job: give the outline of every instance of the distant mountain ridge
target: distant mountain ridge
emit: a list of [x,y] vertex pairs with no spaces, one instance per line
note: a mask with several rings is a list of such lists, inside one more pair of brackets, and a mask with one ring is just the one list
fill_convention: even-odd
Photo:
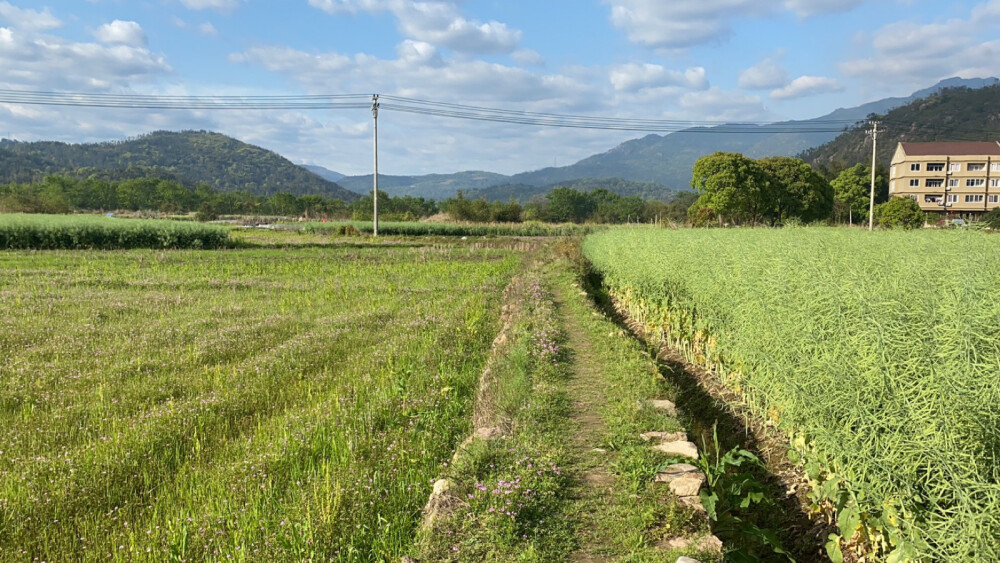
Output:
[[[976,141],[1000,141],[1000,82],[980,88],[953,87],[913,101],[905,105],[889,110],[879,117],[880,127],[883,131],[878,138],[877,161],[887,167],[899,142]],[[806,161],[818,167],[836,168],[870,162],[872,145],[864,126],[852,129],[823,145],[805,151],[801,156]]]
[[[522,186],[516,193],[529,193],[528,186],[542,188],[592,178],[618,178],[629,181],[657,184],[675,191],[689,189],[693,163],[700,157],[717,151],[738,152],[754,158],[769,156],[793,156],[831,141],[871,114],[881,114],[919,99],[924,99],[945,89],[960,87],[978,89],[1000,84],[998,78],[950,78],[906,97],[887,98],[851,108],[840,108],[819,118],[766,125],[735,124],[694,128],[664,135],[652,134],[625,142],[603,153],[593,155],[569,166],[545,168],[509,176],[493,175],[496,181],[491,185],[483,185],[490,173],[461,172],[457,174],[417,176],[380,176],[380,187],[393,195],[410,195],[440,199],[452,196],[460,189],[467,193],[482,189],[484,195],[494,193],[493,186]],[[366,194],[371,188],[371,175],[341,178],[340,184]],[[795,131],[776,133],[771,130],[778,129]]]
[[58,142],[18,142],[5,139],[0,142],[0,183],[36,181],[47,174],[92,175],[121,179],[136,177],[160,177],[174,179],[190,186],[202,182],[219,191],[245,190],[255,195],[268,196],[281,191],[297,195],[315,194],[350,201],[358,199],[358,195],[295,164],[276,153],[221,134],[203,131],[158,131],[127,140],[92,144],[70,144]]

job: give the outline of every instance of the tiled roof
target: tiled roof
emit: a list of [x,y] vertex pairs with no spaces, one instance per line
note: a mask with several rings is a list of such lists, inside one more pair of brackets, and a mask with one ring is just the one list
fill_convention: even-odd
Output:
[[947,156],[980,155],[1000,156],[1000,143],[994,142],[932,142],[924,143],[904,142],[900,145],[907,156]]

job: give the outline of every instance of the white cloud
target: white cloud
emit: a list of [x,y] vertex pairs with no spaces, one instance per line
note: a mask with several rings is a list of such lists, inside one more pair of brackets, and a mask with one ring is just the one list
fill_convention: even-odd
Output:
[[218,31],[212,23],[208,22],[204,22],[198,26],[198,30],[201,34],[206,36],[213,37],[218,36]]
[[461,13],[456,1],[437,0],[429,1],[395,0],[309,0],[310,5],[333,15],[348,13],[390,11],[397,20],[400,31],[408,38],[463,52],[476,53],[510,53],[516,50],[521,40],[522,31],[509,29],[506,24],[496,21],[482,22],[465,18]]
[[206,10],[210,9],[225,13],[230,12],[238,7],[240,2],[239,0],[179,0],[185,7],[192,10]]
[[0,2],[0,18],[12,24],[16,29],[36,31],[44,31],[58,28],[62,26],[62,22],[53,15],[47,7],[41,11],[19,8],[5,1]]
[[713,87],[703,92],[690,92],[683,95],[680,99],[680,107],[686,111],[686,115],[697,115],[701,119],[708,121],[733,122],[756,121],[765,121],[774,119],[774,115],[769,112],[763,105],[759,97],[738,92],[726,91],[717,87]]
[[731,35],[731,22],[742,18],[767,16],[785,9],[804,17],[850,10],[866,0],[622,0],[604,0],[611,8],[611,21],[618,28],[625,32],[630,41],[647,47],[663,49],[683,49],[700,44],[723,41]]
[[807,17],[824,14],[843,12],[848,11],[864,3],[865,0],[786,0],[783,5],[789,10],[802,17]]
[[4,87],[31,90],[49,90],[60,89],[74,91],[106,90],[112,86],[125,89],[131,81],[145,82],[170,72],[170,68],[163,57],[151,53],[144,47],[126,44],[110,44],[71,42],[60,38],[47,36],[35,36],[15,30],[8,30],[0,35],[0,83]]
[[992,0],[973,7],[967,18],[957,18],[931,23],[904,21],[889,24],[876,31],[868,40],[870,51],[868,56],[845,61],[838,66],[841,73],[864,79],[867,83],[896,91],[900,88],[912,89],[925,87],[930,83],[953,76],[978,77],[996,76],[997,72],[997,61],[1000,56],[1000,41],[995,39],[997,30],[1000,26],[1000,0]]
[[668,86],[677,86],[687,89],[699,90],[708,88],[707,71],[702,67],[690,68],[683,72],[669,69],[659,65],[631,63],[614,68],[610,74],[610,81],[616,91],[635,91],[646,88],[652,88]]
[[784,87],[771,92],[770,97],[776,100],[783,100],[823,94],[841,91],[844,89],[835,79],[827,77],[804,76],[800,76]]
[[738,81],[738,86],[743,89],[760,90],[764,90],[778,88],[789,84],[789,76],[787,70],[781,65],[779,61],[773,58],[768,58],[753,66],[743,71],[740,75]]
[[94,35],[101,43],[130,45],[140,47],[147,45],[147,39],[145,33],[139,24],[133,21],[124,21],[115,19],[113,22],[102,25],[95,31]]
[[514,52],[511,55],[514,61],[523,66],[545,66],[545,60],[543,56],[537,52],[533,50],[522,49]]
[[372,12],[389,10],[389,5],[393,2],[385,0],[309,0],[309,5],[327,12],[333,15],[345,13]]

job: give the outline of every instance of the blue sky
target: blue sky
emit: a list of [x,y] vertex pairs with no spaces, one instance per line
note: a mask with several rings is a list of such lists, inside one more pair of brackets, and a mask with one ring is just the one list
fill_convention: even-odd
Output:
[[[156,95],[383,94],[507,109],[614,117],[706,121],[765,121],[817,117],[835,109],[891,96],[903,96],[952,76],[971,77],[1000,76],[1000,0],[939,1],[919,0],[550,0],[426,0],[13,0],[0,2],[0,89]],[[88,109],[0,104],[0,136],[25,140],[98,141],[123,138],[159,129],[212,129],[276,151],[297,162],[318,164],[348,174],[370,173],[372,123],[368,110],[169,111]],[[484,170],[511,173],[573,162],[643,133],[541,128],[446,119],[383,111],[379,119],[381,173],[400,174]]]

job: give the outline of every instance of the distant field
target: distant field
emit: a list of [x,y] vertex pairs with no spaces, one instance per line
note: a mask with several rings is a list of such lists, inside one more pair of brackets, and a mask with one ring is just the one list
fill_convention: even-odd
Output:
[[0,252],[0,529],[0,560],[53,561],[389,560],[408,550],[430,483],[468,428],[474,387],[496,329],[502,291],[521,259],[506,250],[435,248],[352,247],[207,251]]
[[120,249],[143,248],[217,248],[225,246],[229,239],[229,231],[220,226],[164,220],[123,219],[94,215],[54,215],[0,214],[0,250],[21,249]]
[[[429,222],[379,222],[379,235],[428,236],[542,236],[583,235],[603,228],[590,225],[530,223],[512,224],[468,224]],[[352,222],[308,223],[303,226],[303,230],[309,233],[339,233],[349,226],[361,233],[370,234],[373,230],[373,222],[354,221]]]
[[1000,236],[968,231],[868,232],[850,229],[818,228],[770,230],[742,229],[678,230],[634,228],[602,232],[586,238],[583,249],[614,295],[652,332],[684,347],[693,359],[716,370],[724,384],[742,395],[761,417],[778,424],[793,438],[816,488],[816,511],[835,506],[844,539],[894,560],[983,561],[1000,559],[1000,302]]

